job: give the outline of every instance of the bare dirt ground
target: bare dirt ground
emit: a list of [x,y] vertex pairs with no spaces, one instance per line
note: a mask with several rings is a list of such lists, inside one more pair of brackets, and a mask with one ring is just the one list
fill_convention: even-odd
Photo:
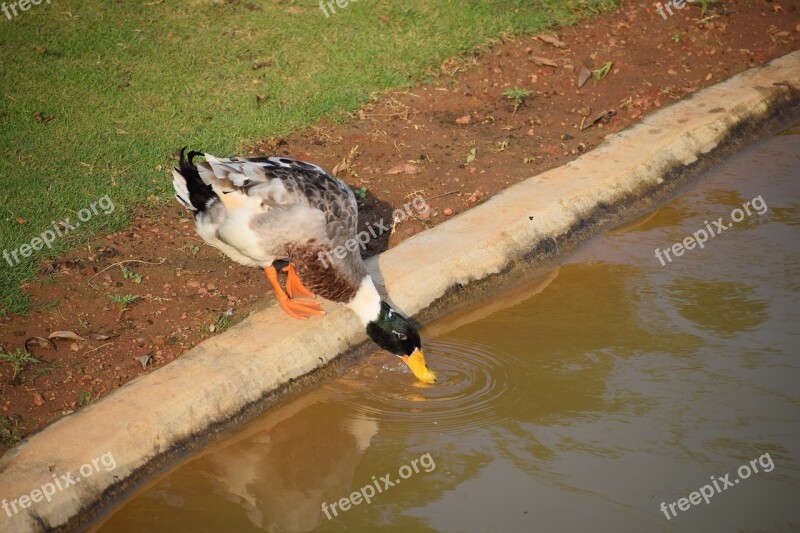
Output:
[[[622,2],[618,11],[544,37],[536,36],[498,42],[481,56],[447,61],[434,73],[436,83],[386,94],[342,124],[323,123],[289,138],[266,140],[251,147],[251,154],[284,155],[319,163],[364,193],[360,224],[391,223],[393,211],[418,194],[426,198],[431,211],[419,212],[369,244],[367,255],[375,254],[476,205],[511,184],[563,164],[598,145],[606,135],[621,130],[649,112],[742,71],[800,48],[800,0],[747,0],[713,4],[704,16],[698,6],[688,6],[665,20],[650,3]],[[34,297],[29,315],[0,317],[0,345],[6,353],[24,350],[29,337],[47,338],[55,332],[55,351],[43,340],[28,341],[29,352],[41,362],[24,364],[17,373],[7,361],[0,364],[0,451],[8,448],[27,434],[176,359],[193,346],[256,309],[275,304],[263,272],[232,263],[196,236],[190,216],[173,200],[151,197],[126,230],[96,238],[91,244],[43,267],[38,279],[23,288]],[[124,295],[139,296],[126,304]]]

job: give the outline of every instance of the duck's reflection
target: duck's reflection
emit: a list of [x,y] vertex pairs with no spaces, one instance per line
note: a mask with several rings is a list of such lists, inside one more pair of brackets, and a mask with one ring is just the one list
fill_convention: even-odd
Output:
[[268,418],[242,438],[199,459],[196,465],[214,479],[212,483],[224,497],[244,508],[249,520],[260,529],[277,532],[303,532],[312,530],[325,518],[321,511],[322,502],[337,501],[342,495],[350,493],[355,469],[378,430],[378,422],[363,415],[355,415],[347,408],[331,404],[303,402],[306,405],[278,421]]

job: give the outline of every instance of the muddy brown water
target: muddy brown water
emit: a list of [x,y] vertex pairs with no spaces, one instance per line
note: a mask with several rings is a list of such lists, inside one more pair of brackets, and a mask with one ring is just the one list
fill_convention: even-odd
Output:
[[[363,360],[338,378],[273,410],[147,484],[94,528],[101,532],[394,531],[663,531],[797,530],[800,526],[800,266],[800,128],[796,127],[740,153],[659,210],[588,243],[548,275],[429,325],[425,333],[429,364],[439,372],[439,385],[419,385],[395,357],[380,353]],[[702,229],[716,231],[718,217],[727,229],[662,264],[654,255]]]

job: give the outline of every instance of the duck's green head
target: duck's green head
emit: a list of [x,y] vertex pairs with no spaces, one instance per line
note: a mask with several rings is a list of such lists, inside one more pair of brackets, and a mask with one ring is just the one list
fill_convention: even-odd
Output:
[[398,356],[402,359],[417,378],[426,383],[436,383],[436,374],[428,368],[421,347],[421,342],[419,334],[416,328],[409,319],[400,314],[385,302],[381,301],[381,309],[377,318],[367,324],[366,330],[369,337],[382,348]]

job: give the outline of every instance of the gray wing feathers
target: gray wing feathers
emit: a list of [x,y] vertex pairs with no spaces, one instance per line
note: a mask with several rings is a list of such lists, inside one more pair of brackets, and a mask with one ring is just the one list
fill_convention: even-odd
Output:
[[309,163],[281,157],[237,158],[217,158],[209,154],[205,154],[206,161],[197,165],[200,175],[204,182],[225,191],[237,191],[252,196],[260,196],[266,205],[285,207],[297,203],[305,203],[322,211],[325,217],[327,236],[334,247],[345,244],[347,240],[355,236],[358,216],[356,199],[351,189],[343,182],[331,176],[319,166]]

